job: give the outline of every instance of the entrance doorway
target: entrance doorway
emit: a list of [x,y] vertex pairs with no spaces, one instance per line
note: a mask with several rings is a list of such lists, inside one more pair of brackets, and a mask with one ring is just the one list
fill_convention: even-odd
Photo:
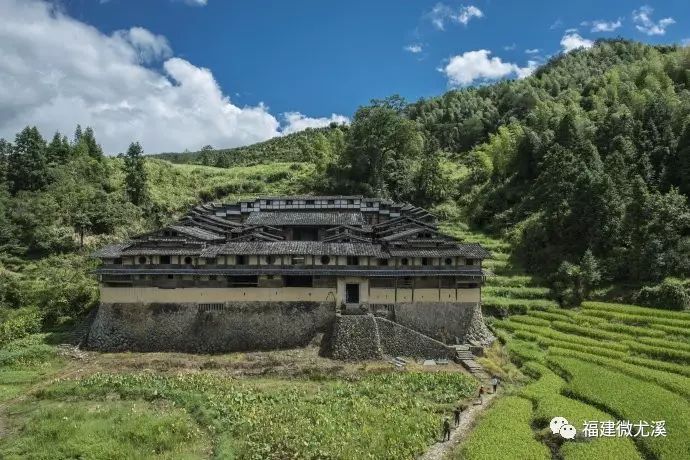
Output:
[[345,299],[346,303],[351,304],[359,303],[359,284],[346,284],[345,295]]

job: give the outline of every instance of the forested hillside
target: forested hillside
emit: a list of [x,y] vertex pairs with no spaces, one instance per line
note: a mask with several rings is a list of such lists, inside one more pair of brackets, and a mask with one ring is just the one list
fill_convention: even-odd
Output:
[[435,99],[408,104],[395,96],[361,108],[355,115],[344,144],[328,164],[317,166],[325,172],[316,187],[322,190],[374,194],[435,206],[442,217],[463,219],[476,227],[507,236],[515,248],[514,258],[528,270],[551,279],[559,302],[577,303],[598,285],[611,283],[650,284],[646,291],[635,293],[641,301],[664,295],[666,305],[687,306],[687,294],[672,278],[659,286],[652,286],[668,277],[687,277],[690,272],[690,211],[687,204],[690,191],[690,48],[656,47],[620,40],[598,42],[591,50],[579,50],[555,58],[527,79],[453,91]]

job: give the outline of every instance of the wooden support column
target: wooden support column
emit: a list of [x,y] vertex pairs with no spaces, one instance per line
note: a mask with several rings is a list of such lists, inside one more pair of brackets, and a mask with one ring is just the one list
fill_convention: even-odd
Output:
[[397,275],[394,279],[394,303],[397,303],[397,289],[398,279]]

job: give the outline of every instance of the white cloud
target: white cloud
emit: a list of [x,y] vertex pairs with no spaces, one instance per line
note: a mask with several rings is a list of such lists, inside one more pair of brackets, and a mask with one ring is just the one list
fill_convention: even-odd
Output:
[[528,60],[527,67],[522,67],[516,66],[515,73],[516,71],[517,78],[521,79],[528,77],[533,74],[538,67],[539,66],[539,62],[535,60]]
[[561,39],[560,43],[564,52],[566,53],[579,48],[589,48],[593,46],[593,41],[582,37],[576,32],[568,32]]
[[538,54],[541,50],[537,48],[533,48],[535,49],[526,49],[525,52],[527,54]]
[[346,117],[338,114],[333,114],[329,117],[314,118],[308,117],[299,112],[288,112],[283,114],[286,124],[286,125],[282,131],[283,134],[288,134],[303,130],[307,128],[316,128],[325,127],[334,122],[338,124],[348,124],[350,120]]
[[423,50],[423,46],[420,44],[410,44],[412,45],[405,46],[404,49],[405,50],[411,53],[416,54],[421,53]]
[[462,6],[456,18],[458,22],[462,23],[463,25],[467,25],[468,22],[474,17],[480,18],[484,16],[481,10],[474,6],[470,5],[471,6]]
[[684,46],[690,46],[690,38],[686,38],[681,40],[681,45]]
[[466,6],[462,6],[457,10],[443,3],[437,3],[427,15],[426,15],[435,27],[440,30],[445,30],[445,26],[447,22],[454,22],[466,25],[474,18],[479,18],[483,17],[483,12],[478,8],[472,5]]
[[193,6],[206,6],[208,1],[209,0],[182,0],[184,3]]
[[[70,136],[77,123],[94,127],[98,139],[108,153],[124,152],[131,141],[140,141],[147,152],[176,151],[208,144],[220,147],[232,147],[264,140],[281,134],[281,123],[263,104],[242,107],[235,105],[221,89],[209,69],[198,67],[186,60],[174,56],[166,39],[145,29],[135,28],[106,35],[95,28],[69,17],[46,2],[19,0],[0,0],[0,17],[4,18],[0,31],[0,137],[11,138],[27,124],[36,125],[47,137],[57,130]],[[284,129],[293,132],[308,121],[296,119]],[[142,65],[143,60],[154,65],[150,67]]]
[[472,83],[498,79],[515,75],[516,77],[521,78],[528,76],[536,69],[537,65],[536,61],[529,61],[527,67],[521,67],[516,64],[502,61],[500,57],[491,57],[491,51],[483,49],[481,50],[469,51],[462,54],[451,57],[446,66],[438,70],[445,74],[452,86],[466,86]]
[[516,49],[516,45],[517,44],[513,43],[510,45],[503,46],[503,49],[507,51],[510,51]]
[[552,23],[549,28],[550,30],[554,30],[559,28],[562,27],[563,23],[561,19],[559,18]]
[[635,22],[637,30],[650,36],[655,35],[664,35],[667,27],[677,22],[671,17],[661,19],[655,22],[653,21],[652,16],[654,10],[652,7],[645,5],[633,11],[633,21]]
[[146,29],[139,27],[134,27],[128,30],[115,31],[114,37],[118,37],[132,46],[137,52],[142,63],[146,63],[168,58],[172,56],[172,50],[166,38],[161,35],[155,35]]
[[612,32],[616,30],[622,26],[622,22],[620,18],[615,21],[596,20],[590,21],[585,21],[581,23],[582,26],[591,27],[590,32]]

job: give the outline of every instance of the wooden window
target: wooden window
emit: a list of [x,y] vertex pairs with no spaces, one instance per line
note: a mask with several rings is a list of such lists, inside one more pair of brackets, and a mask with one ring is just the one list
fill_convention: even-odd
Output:
[[116,258],[113,260],[113,264],[118,265],[122,265],[123,261],[123,259],[121,258]]
[[231,287],[258,287],[258,276],[254,275],[236,275],[234,276],[228,276],[228,282]]
[[474,265],[474,259],[468,258],[470,259],[466,259],[466,265]]
[[452,258],[448,257],[449,258],[445,258],[444,263],[446,265],[452,265],[453,263],[453,262]]
[[171,259],[170,255],[161,255],[160,258],[160,264],[169,264],[171,263]]
[[322,265],[327,265],[329,264],[331,259],[330,258],[328,255],[323,255],[322,257],[321,255],[320,261]]
[[304,265],[305,263],[305,257],[303,256],[293,256],[291,259],[291,264],[294,265]]
[[388,259],[384,258],[379,258],[377,261],[378,265],[381,266],[388,266],[389,262]]
[[147,260],[148,259],[144,256],[140,256],[138,259],[139,264],[146,264]]
[[184,264],[191,265],[193,262],[193,258],[189,256],[188,256],[184,258]]
[[267,255],[265,261],[266,259],[267,264],[271,264],[269,265],[275,264],[276,260],[276,257],[273,255]]
[[403,266],[405,266],[409,265],[409,259],[407,258],[403,258],[400,260],[400,264]]
[[356,266],[359,265],[359,257],[357,256],[347,256],[346,263],[348,265]]
[[288,275],[284,277],[286,287],[313,287],[313,280],[311,276],[302,276]]
[[430,265],[430,259],[425,257],[424,256],[421,260],[421,264],[424,266],[426,266]]
[[247,261],[248,259],[246,255],[236,255],[236,265],[247,265]]

